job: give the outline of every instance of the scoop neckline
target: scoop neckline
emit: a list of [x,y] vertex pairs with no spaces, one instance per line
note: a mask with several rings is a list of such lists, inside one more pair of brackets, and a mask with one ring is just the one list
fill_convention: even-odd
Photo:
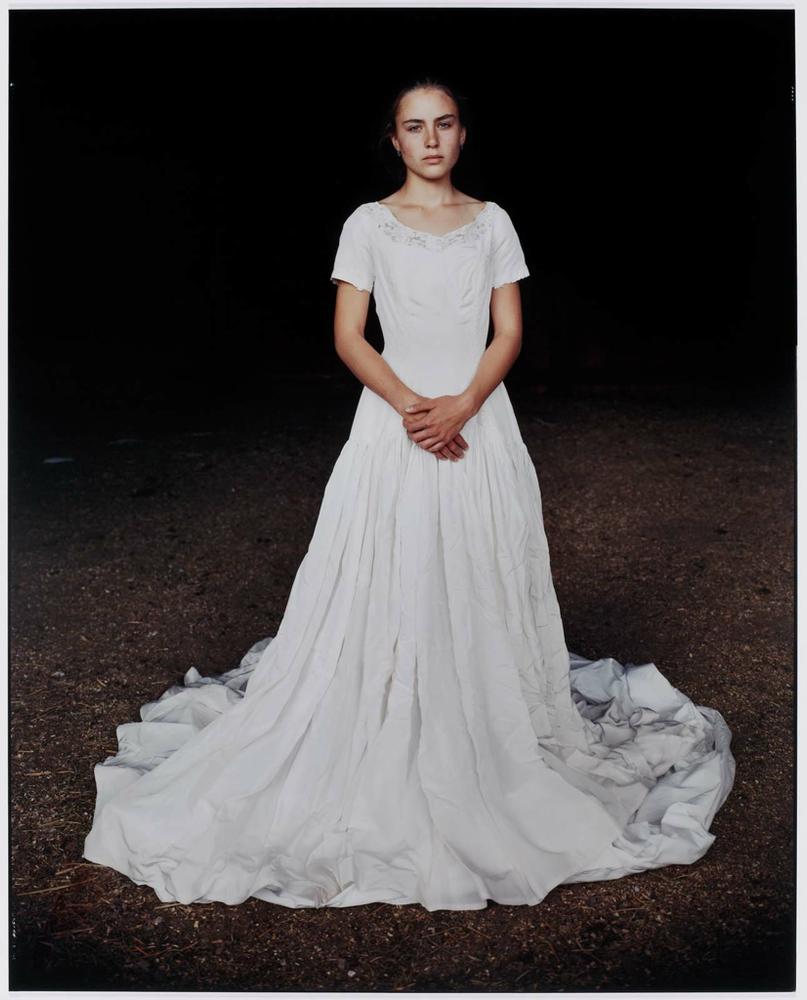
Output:
[[474,225],[487,211],[493,203],[490,201],[486,201],[482,208],[470,222],[462,225],[442,234],[436,234],[426,231],[413,228],[401,222],[388,206],[379,201],[372,203],[384,210],[399,227],[413,233],[426,237],[438,240],[444,239],[468,228]]

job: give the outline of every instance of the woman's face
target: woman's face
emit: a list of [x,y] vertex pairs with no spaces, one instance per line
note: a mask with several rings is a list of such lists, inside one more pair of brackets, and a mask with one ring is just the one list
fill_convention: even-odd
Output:
[[418,89],[407,94],[400,103],[396,120],[396,128],[393,144],[401,153],[401,157],[407,168],[419,176],[428,179],[440,178],[450,171],[459,158],[461,145],[465,138],[465,129],[460,126],[456,105],[453,100],[441,91],[432,89]]

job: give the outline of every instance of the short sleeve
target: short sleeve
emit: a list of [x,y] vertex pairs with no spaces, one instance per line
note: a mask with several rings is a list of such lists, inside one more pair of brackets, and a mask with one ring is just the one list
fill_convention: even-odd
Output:
[[372,291],[374,280],[374,269],[366,215],[360,206],[344,221],[330,279],[336,285],[338,280],[347,281],[360,290]]
[[493,220],[492,269],[492,287],[497,288],[504,284],[528,277],[529,273],[519,238],[507,211],[500,207]]

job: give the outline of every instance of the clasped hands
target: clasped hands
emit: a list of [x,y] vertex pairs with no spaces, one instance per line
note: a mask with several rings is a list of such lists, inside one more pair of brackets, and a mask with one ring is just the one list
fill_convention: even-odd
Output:
[[403,425],[407,432],[408,437],[422,448],[434,454],[439,459],[456,461],[463,457],[468,445],[460,431],[474,411],[471,400],[463,394],[432,397],[418,396],[403,409]]

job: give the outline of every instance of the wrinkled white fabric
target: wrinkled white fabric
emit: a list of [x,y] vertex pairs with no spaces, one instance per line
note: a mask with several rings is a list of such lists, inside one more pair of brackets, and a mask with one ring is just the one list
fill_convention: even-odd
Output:
[[[460,462],[441,461],[409,440],[396,410],[367,388],[362,390],[352,426],[327,482],[310,545],[296,573],[278,633],[255,642],[234,669],[203,678],[195,669],[141,709],[141,720],[117,726],[118,752],[95,766],[97,807],[82,855],[152,887],[162,901],[239,903],[251,896],[290,907],[420,902],[427,910],[483,908],[489,899],[508,904],[536,904],[559,883],[608,879],[664,865],[692,863],[704,855],[714,839],[708,828],[735,780],[730,731],[718,711],[693,704],[650,663],[624,666],[609,658],[589,661],[567,650],[552,578],[537,475],[502,382],[462,430],[470,446]],[[401,225],[388,207],[372,202],[357,207],[344,224],[331,277],[373,292],[384,335],[384,357],[412,390],[430,396],[465,389],[486,346],[491,288],[529,276],[520,243],[507,211],[488,201],[472,223],[439,237]]]

